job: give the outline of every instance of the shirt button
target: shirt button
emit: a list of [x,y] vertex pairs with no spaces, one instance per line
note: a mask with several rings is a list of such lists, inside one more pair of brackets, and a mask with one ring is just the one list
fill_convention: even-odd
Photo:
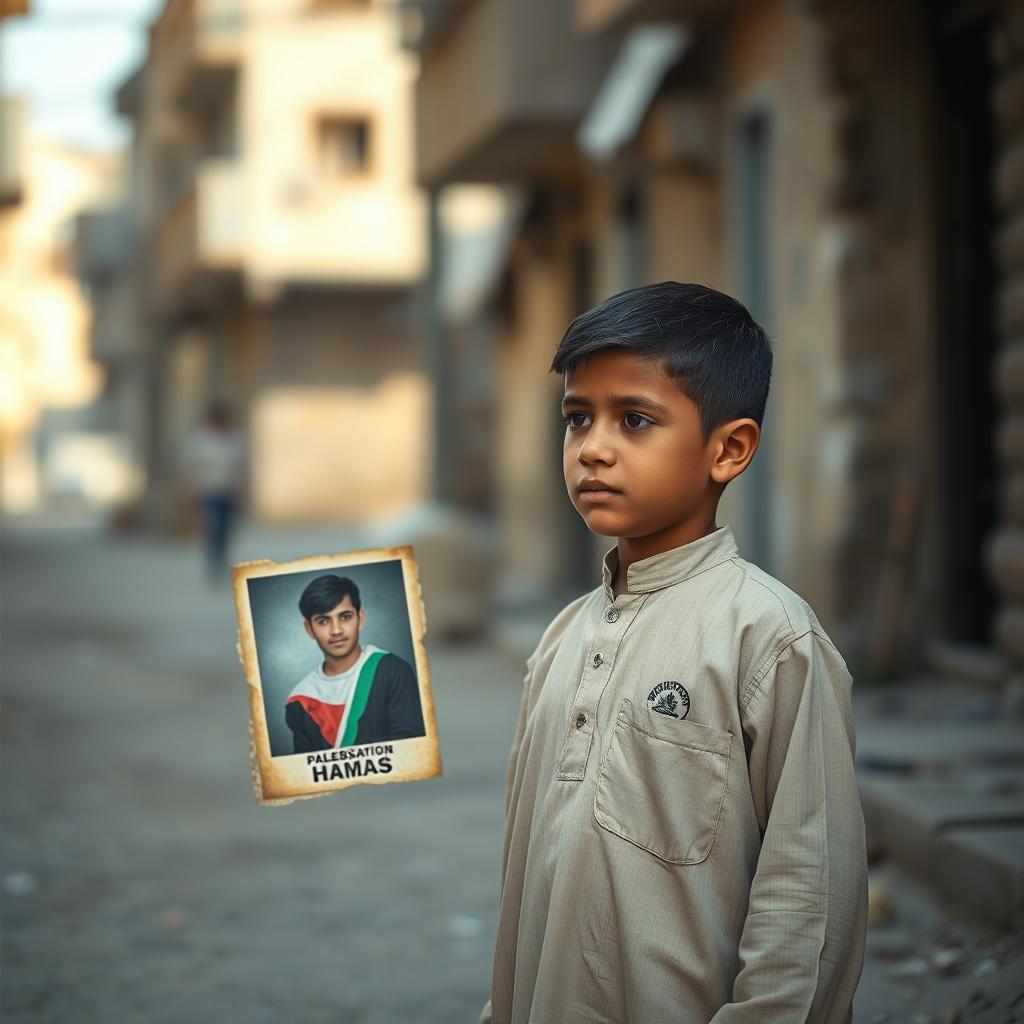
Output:
[[585,714],[581,713],[577,717],[575,723],[577,729],[581,729],[586,722],[586,718]]
[[596,653],[593,657],[592,662],[595,667],[599,667],[603,662],[603,657],[600,653]]
[[606,620],[610,623],[616,622],[620,614],[618,609],[614,608],[610,608],[606,614]]

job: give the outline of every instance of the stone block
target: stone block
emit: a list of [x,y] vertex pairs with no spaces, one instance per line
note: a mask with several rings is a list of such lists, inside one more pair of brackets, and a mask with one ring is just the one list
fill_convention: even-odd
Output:
[[932,886],[941,896],[985,923],[1009,930],[1018,930],[1024,927],[1024,823],[1005,825],[951,828],[940,833],[936,838],[932,852]]
[[1004,596],[1011,597],[1024,600],[1024,529],[1003,525],[996,530],[987,540],[984,550],[984,560],[990,577]]
[[1024,405],[1024,340],[1016,340],[1003,346],[998,350],[993,369],[993,381],[996,391],[1007,405]]
[[998,229],[996,236],[996,246],[999,262],[1004,272],[1019,268],[1024,266],[1024,213],[1017,213]]
[[1020,140],[1003,149],[996,162],[995,177],[995,196],[998,207],[1004,211],[1010,211],[1018,204],[1024,201],[1024,140]]
[[1004,417],[999,424],[996,433],[996,445],[997,451],[1004,464],[1012,466],[1024,467],[1024,413]]
[[1000,329],[1006,337],[1015,337],[1024,332],[1024,275],[1014,274],[1007,277],[998,293],[998,319]]
[[877,841],[884,852],[905,869],[931,884],[936,867],[935,846],[940,835],[954,828],[963,829],[984,826],[1024,826],[1024,791],[988,792],[953,782],[874,776],[862,772],[858,778],[869,838]]
[[1024,132],[1024,66],[1018,64],[1002,75],[995,88],[993,102],[996,124],[1000,138],[1008,142]]
[[1024,525],[1024,472],[1018,472],[1005,475],[1002,483],[1000,507],[1003,519],[1008,523],[1020,526]]
[[977,717],[979,695],[973,691],[970,702],[960,691],[943,688],[940,680],[927,677],[919,689],[926,700],[905,705],[907,714],[917,716],[939,712],[948,716],[941,720],[909,721],[905,718],[891,717],[882,721],[857,719],[857,758],[859,770],[872,761],[883,762],[897,757],[912,774],[948,774],[952,765],[980,766],[992,763],[993,759],[1020,764],[1024,771],[1024,734],[1015,723],[1005,723]]
[[1024,604],[1015,604],[1007,603],[1000,608],[995,617],[993,628],[995,638],[1000,649],[1011,659],[1017,663],[1024,662]]
[[1020,65],[1024,51],[1024,18],[1013,9],[1005,10],[995,20],[990,36],[990,53],[993,64],[1009,71]]
[[495,567],[494,553],[496,545],[487,525],[453,507],[426,504],[411,509],[377,528],[370,535],[371,542],[380,546],[411,544],[419,567],[426,614],[428,639],[455,639],[480,635],[486,627]]

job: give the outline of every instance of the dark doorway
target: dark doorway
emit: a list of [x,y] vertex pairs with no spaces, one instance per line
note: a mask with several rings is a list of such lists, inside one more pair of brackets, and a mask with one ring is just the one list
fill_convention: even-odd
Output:
[[991,383],[996,340],[993,312],[995,273],[992,250],[996,222],[991,184],[994,161],[994,137],[991,113],[992,78],[988,46],[990,19],[985,4],[947,3],[939,5],[932,22],[934,55],[938,329],[938,446],[941,562],[943,601],[940,638],[949,642],[989,644],[995,601],[982,561],[983,544],[996,523],[995,399]]

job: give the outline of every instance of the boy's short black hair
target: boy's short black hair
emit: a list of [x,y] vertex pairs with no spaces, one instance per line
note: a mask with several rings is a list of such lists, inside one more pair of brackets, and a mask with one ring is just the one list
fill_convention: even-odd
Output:
[[668,281],[625,290],[577,317],[569,326],[558,345],[550,370],[561,373],[571,371],[595,353],[619,348],[660,363],[699,411],[705,444],[716,426],[729,420],[748,417],[762,424],[771,378],[773,359],[771,340],[739,301],[707,286]]
[[346,596],[350,597],[352,605],[357,612],[362,608],[358,587],[351,579],[330,574],[316,578],[306,586],[299,600],[299,609],[305,619],[310,620],[314,615],[327,613],[341,602]]

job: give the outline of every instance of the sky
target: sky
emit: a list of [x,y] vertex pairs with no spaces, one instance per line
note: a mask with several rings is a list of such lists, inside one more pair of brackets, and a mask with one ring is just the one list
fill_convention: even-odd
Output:
[[28,98],[30,132],[88,150],[109,150],[126,144],[130,127],[114,110],[114,92],[144,58],[147,28],[164,0],[30,0],[30,16],[6,19],[0,25],[0,93]]

